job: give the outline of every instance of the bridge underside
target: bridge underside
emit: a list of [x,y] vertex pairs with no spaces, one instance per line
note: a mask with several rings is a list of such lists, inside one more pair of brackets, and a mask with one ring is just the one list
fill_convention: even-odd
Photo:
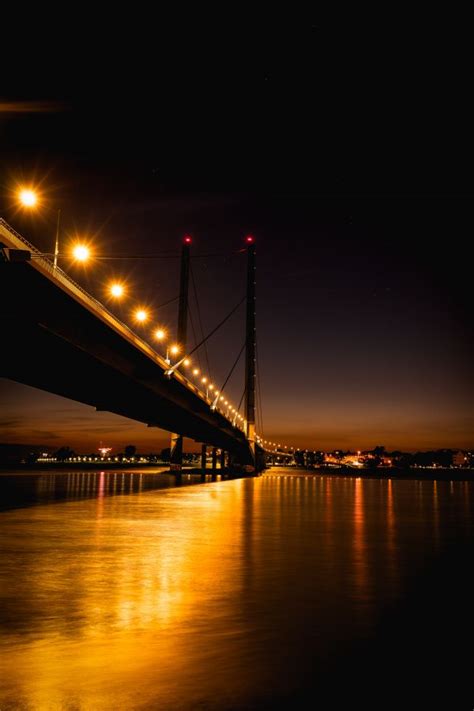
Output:
[[253,464],[252,453],[244,433],[234,426],[220,413],[211,411],[209,405],[175,378],[168,379],[159,365],[84,306],[29,264],[0,262],[0,327],[2,331],[2,347],[0,351],[0,375],[92,406],[100,410],[108,411],[229,451],[240,464]]

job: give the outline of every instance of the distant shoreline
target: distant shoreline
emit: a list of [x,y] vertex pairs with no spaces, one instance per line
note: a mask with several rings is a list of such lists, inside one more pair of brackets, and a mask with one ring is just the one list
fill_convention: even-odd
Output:
[[[357,469],[353,467],[342,466],[336,467],[313,467],[309,468],[301,467],[290,467],[295,473],[300,472],[312,473],[323,476],[334,476],[356,478],[385,479],[397,479],[459,481],[474,481],[474,468],[442,468],[420,467],[404,469],[395,467],[379,467],[371,469]],[[280,469],[290,469],[285,467],[275,466],[265,471],[277,471]]]

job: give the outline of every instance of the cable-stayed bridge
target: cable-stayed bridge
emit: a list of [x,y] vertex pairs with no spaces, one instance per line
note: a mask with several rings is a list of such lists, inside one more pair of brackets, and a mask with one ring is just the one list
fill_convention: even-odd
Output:
[[255,245],[252,237],[246,237],[247,265],[245,356],[245,399],[243,415],[226,401],[222,392],[201,388],[186,374],[183,364],[192,351],[186,350],[190,238],[185,238],[182,247],[177,339],[183,346],[184,355],[172,363],[118,318],[103,304],[87,292],[54,262],[38,250],[5,221],[0,218],[0,241],[2,258],[0,262],[0,325],[3,335],[0,356],[0,375],[59,395],[169,431],[171,435],[171,466],[180,469],[182,453],[182,438],[186,437],[202,444],[203,462],[208,447],[221,450],[221,465],[230,464],[250,473],[261,471],[264,466],[264,451],[255,432],[256,392],[255,286]]

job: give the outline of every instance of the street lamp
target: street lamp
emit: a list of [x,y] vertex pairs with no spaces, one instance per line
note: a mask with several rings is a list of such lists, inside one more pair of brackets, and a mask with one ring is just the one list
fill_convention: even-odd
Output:
[[21,203],[23,205],[26,207],[34,207],[37,202],[37,196],[35,192],[30,189],[23,188],[20,191],[18,196]]
[[147,320],[149,316],[147,311],[142,308],[140,308],[135,311],[134,316],[135,320],[139,322],[139,323],[143,323]]
[[[38,195],[33,189],[22,187],[18,192],[18,199],[21,205],[27,209],[31,209],[36,207],[38,203]],[[58,261],[59,249],[59,235],[61,211],[58,207],[57,214],[55,242],[53,265],[53,269],[56,270]]]
[[[86,245],[82,244],[78,244],[74,247],[72,252],[74,257],[77,261],[86,262],[90,257],[90,250]],[[55,261],[57,256],[55,251]]]
[[115,298],[121,298],[124,294],[125,291],[123,285],[117,282],[110,284],[109,290],[110,294]]
[[[175,356],[179,353],[180,349],[178,345],[174,345],[170,348],[169,352],[173,355]],[[168,349],[167,350],[167,360],[169,360]]]

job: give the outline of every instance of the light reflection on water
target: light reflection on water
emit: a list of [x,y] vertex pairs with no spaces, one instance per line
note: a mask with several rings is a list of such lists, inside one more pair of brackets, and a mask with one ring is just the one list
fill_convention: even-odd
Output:
[[24,472],[16,474],[0,473],[0,511],[28,505],[51,503],[57,501],[99,497],[140,492],[152,489],[158,489],[200,483],[205,481],[220,480],[221,475],[216,472],[203,475],[184,470],[180,473],[169,474],[169,467],[157,467],[152,470],[124,471],[76,471],[70,472],[46,471]]
[[[403,634],[415,632],[414,620],[423,624],[423,612],[412,601],[424,594],[432,564],[446,571],[445,556],[453,550],[471,550],[473,484],[464,482],[400,481],[305,475],[279,469],[260,478],[208,483],[198,486],[106,496],[105,475],[98,482],[98,497],[9,510],[0,514],[1,652],[0,709],[212,709],[305,708],[304,692],[314,697],[329,685],[334,699],[364,673],[373,672],[379,655],[385,655],[384,664],[400,659],[391,645],[400,638],[395,626],[403,620]],[[437,642],[450,642],[447,629],[440,623]],[[411,651],[402,649],[405,664]],[[116,492],[123,486],[118,477]]]

